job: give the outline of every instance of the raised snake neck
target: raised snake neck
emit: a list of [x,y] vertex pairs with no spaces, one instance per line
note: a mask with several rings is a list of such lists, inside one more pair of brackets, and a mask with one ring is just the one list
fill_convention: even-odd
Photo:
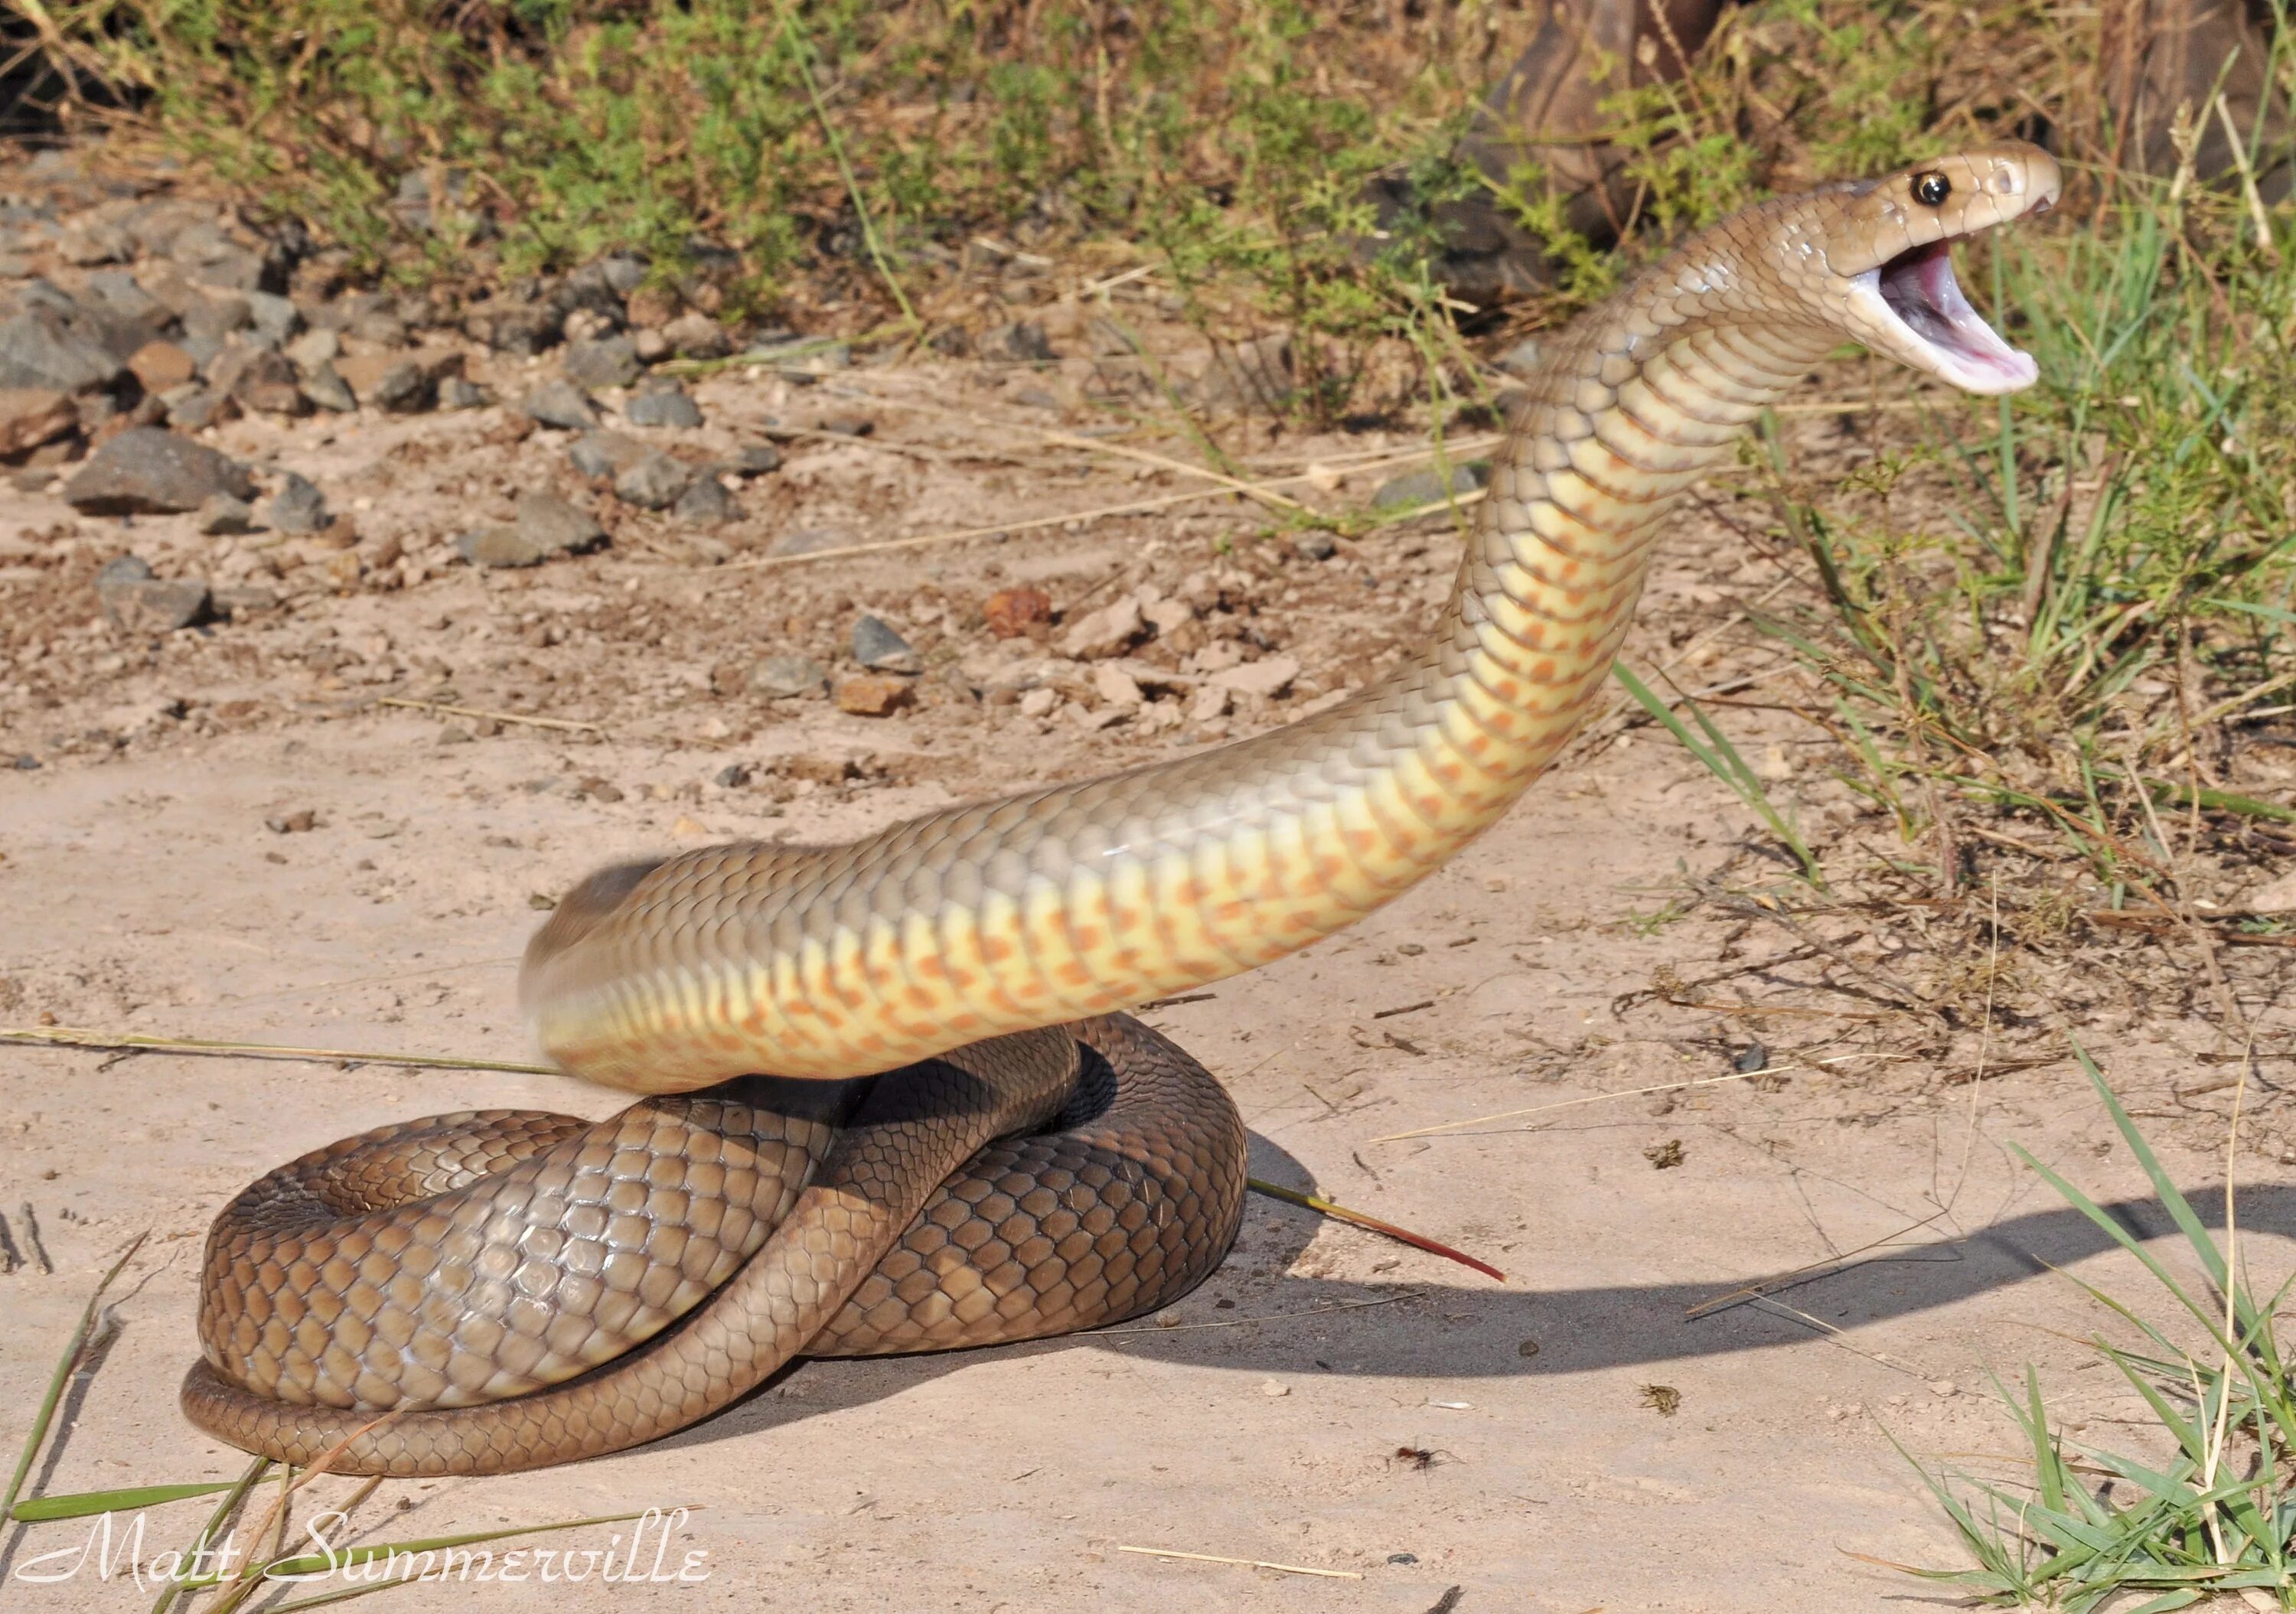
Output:
[[[529,946],[521,987],[545,1046],[571,1075],[663,1094],[767,1070],[783,1079],[885,1075],[854,1113],[783,1092],[780,1111],[756,1113],[750,1090],[641,1105],[594,1127],[554,1117],[456,1116],[388,1130],[305,1158],[242,1194],[211,1234],[203,1276],[202,1348],[182,1400],[195,1422],[250,1450],[356,1472],[482,1472],[573,1460],[652,1439],[722,1408],[800,1352],[936,1348],[1086,1328],[1177,1299],[1216,1265],[1236,1229],[1244,1138],[1232,1105],[1202,1068],[1147,1028],[1103,1011],[1242,971],[1301,947],[1398,895],[1491,823],[1552,759],[1592,706],[1633,611],[1660,523],[1675,499],[1818,359],[1849,339],[1981,390],[2029,383],[2033,367],[1976,321],[1931,247],[2054,201],[2055,165],[2034,148],[2010,144],[1751,209],[1702,234],[1566,331],[1496,461],[1452,595],[1427,649],[1370,689],[1309,721],[1177,761],[923,817],[841,848],[726,847],[603,872],[572,892]],[[1038,1137],[1018,1137],[1068,1105],[1081,1043],[1145,1100]]]
[[[521,992],[544,1050],[570,1075],[641,1092],[692,1088],[752,1070],[832,1078],[882,1069],[977,1039],[1102,1013],[1262,965],[1342,928],[1420,881],[1496,819],[1554,758],[1592,708],[1636,603],[1659,525],[1682,489],[1728,455],[1744,427],[1845,340],[1882,346],[1837,265],[1983,227],[2054,200],[2056,166],[2036,148],[2012,143],[1751,209],[1700,234],[1565,332],[1498,455],[1449,601],[1425,648],[1371,687],[1307,721],[1213,750],[1085,782],[930,814],[843,847],[726,845],[594,875],[541,928],[528,949]],[[1947,177],[1952,199],[1932,209],[1907,193],[1929,175]]]

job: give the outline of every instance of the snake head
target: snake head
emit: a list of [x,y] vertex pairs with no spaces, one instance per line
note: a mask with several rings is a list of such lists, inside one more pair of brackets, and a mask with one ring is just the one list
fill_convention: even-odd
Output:
[[2035,360],[2003,340],[1973,308],[1957,282],[1950,253],[1954,242],[2053,206],[2061,194],[2061,170],[2049,154],[2029,143],[2010,142],[1910,166],[1892,174],[1795,199],[1780,221],[1786,227],[1775,240],[1782,278],[1802,292],[1808,308],[1828,325],[1867,348],[1972,393],[1999,394],[2023,389],[2038,377]]

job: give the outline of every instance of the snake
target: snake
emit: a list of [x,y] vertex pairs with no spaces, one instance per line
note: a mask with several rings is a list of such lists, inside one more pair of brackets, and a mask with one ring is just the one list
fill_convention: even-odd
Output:
[[491,1473],[594,1457],[660,1438],[720,1412],[800,1357],[935,1350],[1046,1337],[1138,1317],[1182,1298],[1225,1258],[1241,1223],[1246,1134],[1232,1100],[1201,1063],[1126,1011],[1270,963],[1353,923],[1423,879],[1497,821],[1594,712],[1678,498],[1824,358],[1851,344],[1971,394],[2007,394],[2032,384],[2039,368],[1976,312],[1955,276],[1953,244],[2055,203],[2060,170],[2040,148],[2005,142],[1758,203],[1699,232],[1566,325],[1512,414],[1447,601],[1424,645],[1364,689],[1284,727],[1105,775],[930,813],[840,846],[734,843],[600,870],[572,889],[531,938],[520,973],[521,1005],[545,1054],[566,1075],[643,1096],[608,1120],[488,1110],[387,1127],[307,1154],[241,1192],[210,1229],[201,1276],[200,1343],[180,1403],[193,1423],[242,1449],[344,1473]]

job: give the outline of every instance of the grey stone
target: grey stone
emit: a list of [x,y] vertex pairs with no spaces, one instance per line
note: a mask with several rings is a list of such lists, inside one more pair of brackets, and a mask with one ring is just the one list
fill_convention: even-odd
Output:
[[715,474],[706,471],[695,476],[691,485],[679,496],[671,510],[676,520],[691,526],[718,526],[742,518],[742,511]]
[[283,346],[299,332],[304,324],[301,312],[289,298],[260,291],[242,293],[253,328],[275,345]]
[[582,474],[595,480],[613,478],[637,463],[652,451],[644,444],[622,433],[611,431],[593,431],[576,441],[569,447],[569,457]]
[[200,505],[196,513],[195,525],[201,533],[210,536],[229,536],[247,533],[252,529],[254,512],[250,503],[220,492],[209,497]]
[[242,410],[232,396],[205,387],[191,386],[168,394],[167,424],[176,432],[196,432],[238,418]]
[[362,402],[390,413],[416,413],[429,407],[436,399],[437,377],[422,365],[411,360],[390,366],[368,389]]
[[149,565],[137,556],[127,555],[110,562],[95,578],[95,589],[105,615],[117,626],[128,631],[166,633],[193,624],[206,611],[210,599],[208,584],[193,580],[163,580],[155,578]]
[[183,327],[187,336],[222,338],[250,327],[253,324],[250,305],[243,296],[227,294],[221,296],[210,295],[192,299],[182,314]]
[[314,484],[296,472],[287,471],[283,475],[279,492],[270,500],[266,512],[266,523],[274,531],[294,536],[312,535],[325,530],[332,519],[324,494]]
[[784,654],[768,657],[757,663],[749,675],[749,687],[753,693],[771,699],[794,698],[817,692],[825,687],[829,679],[826,670],[808,657]]
[[266,587],[242,585],[213,587],[210,594],[210,609],[218,617],[235,619],[275,608],[279,603],[276,593]]
[[698,311],[687,311],[662,327],[661,335],[681,356],[706,360],[724,357],[733,350],[732,341],[718,322]]
[[779,449],[769,444],[743,445],[736,449],[731,458],[720,463],[720,468],[732,474],[746,478],[767,474],[781,468],[784,459]]
[[540,565],[548,553],[513,529],[504,528],[491,528],[463,535],[455,540],[455,547],[470,563],[487,569],[514,569]]
[[873,670],[902,673],[920,673],[922,664],[916,651],[895,629],[873,615],[864,614],[855,623],[850,635],[850,651],[857,663]]
[[384,348],[394,348],[406,346],[409,340],[409,331],[406,322],[387,307],[369,307],[355,316],[346,329],[346,333]]
[[51,308],[35,308],[0,324],[0,388],[44,388],[73,395],[111,388],[124,373],[124,356],[116,355],[78,323]]
[[483,407],[492,402],[492,395],[487,389],[461,376],[450,376],[439,384],[439,405],[443,410],[458,411]]
[[606,530],[591,514],[555,494],[534,493],[521,496],[517,502],[514,532],[539,552],[575,553],[593,548],[606,540]]
[[225,339],[210,336],[195,337],[186,334],[176,343],[191,356],[202,375],[226,348]]
[[512,302],[482,315],[482,329],[472,332],[497,350],[529,356],[547,349],[560,340],[564,328],[565,310],[548,302]]
[[568,379],[547,381],[527,395],[519,407],[540,425],[563,430],[582,430],[597,425],[600,419],[591,400],[582,388]]
[[173,317],[172,311],[150,294],[129,272],[120,269],[99,270],[87,277],[87,290],[121,317],[135,321],[156,332]]
[[568,346],[562,366],[568,380],[585,389],[594,389],[630,385],[644,370],[628,337],[618,336],[576,341]]
[[310,414],[314,402],[306,395],[293,365],[279,353],[266,349],[250,350],[229,385],[231,394],[249,408],[283,415],[298,416]]
[[1537,338],[1529,338],[1517,343],[1496,361],[1496,368],[1520,380],[1532,380],[1539,374],[1544,365],[1545,355],[1542,343]]
[[1488,461],[1474,461],[1451,466],[1447,475],[1442,471],[1432,467],[1395,477],[1382,484],[1374,495],[1374,508],[1384,511],[1406,508],[1439,503],[1450,497],[1472,492],[1484,486],[1488,471]]
[[309,368],[301,383],[301,389],[306,397],[319,407],[336,413],[352,413],[357,408],[357,402],[350,389],[335,370],[331,362],[322,361]]
[[641,392],[629,399],[624,408],[624,415],[633,426],[673,429],[692,429],[702,426],[702,414],[690,396],[679,388],[665,388]]
[[644,258],[629,253],[610,255],[598,260],[598,267],[608,287],[618,295],[626,297],[643,284],[648,271],[648,262]]
[[674,505],[693,483],[695,473],[693,468],[660,452],[651,452],[615,477],[614,493],[624,501],[651,510],[665,510]]
[[87,515],[193,512],[218,492],[246,500],[254,495],[254,484],[246,468],[214,449],[155,427],[132,428],[104,442],[64,488],[64,498],[73,508]]
[[1302,559],[1314,561],[1328,561],[1336,552],[1336,542],[1330,533],[1319,531],[1311,531],[1300,535],[1293,542],[1293,551]]
[[769,553],[778,556],[807,554],[850,546],[857,541],[850,532],[840,528],[825,527],[808,527],[791,530],[777,537],[769,547]]
[[342,338],[330,331],[308,331],[282,349],[299,370],[311,372],[320,365],[331,365],[342,356]]

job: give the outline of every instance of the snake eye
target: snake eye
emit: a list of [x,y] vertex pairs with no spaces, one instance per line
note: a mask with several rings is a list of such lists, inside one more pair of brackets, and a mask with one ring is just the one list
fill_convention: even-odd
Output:
[[1926,206],[1934,208],[1942,204],[1951,195],[1952,184],[1948,177],[1942,173],[1930,171],[1915,176],[1912,182],[1912,193],[1916,201]]

